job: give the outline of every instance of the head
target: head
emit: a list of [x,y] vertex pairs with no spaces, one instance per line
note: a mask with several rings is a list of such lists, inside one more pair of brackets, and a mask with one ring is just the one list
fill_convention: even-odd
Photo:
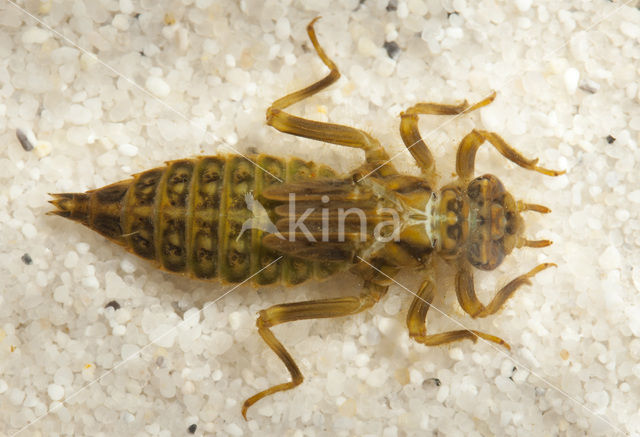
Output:
[[445,258],[465,258],[473,266],[481,270],[493,270],[501,264],[505,256],[512,252],[516,246],[543,247],[552,243],[546,240],[538,241],[530,241],[523,237],[524,221],[519,212],[530,210],[544,213],[549,212],[548,208],[538,205],[528,204],[514,200],[513,196],[506,191],[502,183],[493,175],[487,174],[474,179],[465,187],[453,184],[442,189],[440,203],[438,208],[439,218],[440,251]]

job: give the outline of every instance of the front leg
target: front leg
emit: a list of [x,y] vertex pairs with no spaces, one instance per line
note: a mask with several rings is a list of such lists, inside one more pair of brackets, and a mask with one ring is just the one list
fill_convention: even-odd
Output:
[[468,266],[464,265],[459,266],[456,278],[456,292],[458,301],[465,312],[474,318],[485,317],[493,314],[500,310],[506,302],[515,292],[520,286],[531,283],[530,279],[541,271],[551,267],[556,267],[555,263],[545,263],[537,266],[527,273],[517,277],[499,290],[491,301],[487,306],[483,305],[476,296],[473,275]]
[[435,281],[430,277],[422,283],[412,302],[408,312],[406,321],[410,337],[419,343],[430,346],[434,346],[453,342],[466,339],[476,342],[479,337],[484,339],[505,346],[508,350],[510,347],[505,341],[498,337],[475,330],[457,330],[434,334],[427,334],[426,321],[427,310],[428,311],[435,296]]

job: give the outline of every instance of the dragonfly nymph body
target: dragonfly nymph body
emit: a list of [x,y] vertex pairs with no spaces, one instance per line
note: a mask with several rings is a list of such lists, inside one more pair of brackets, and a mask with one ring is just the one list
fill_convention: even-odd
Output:
[[173,161],[111,185],[84,193],[54,193],[52,202],[57,208],[53,213],[81,223],[167,271],[201,279],[216,279],[231,283],[252,282],[259,285],[275,284],[292,285],[325,278],[341,271],[350,271],[363,279],[363,291],[357,295],[275,305],[259,312],[257,324],[260,335],[291,373],[291,381],[272,386],[246,400],[241,411],[246,418],[247,409],[265,396],[295,387],[303,381],[303,375],[291,355],[269,329],[275,325],[298,320],[347,316],[369,309],[384,296],[398,270],[412,268],[425,277],[410,306],[406,321],[410,337],[424,345],[440,345],[460,340],[481,338],[509,347],[500,337],[473,330],[460,330],[431,334],[426,331],[426,314],[439,288],[433,263],[438,256],[456,268],[455,289],[461,308],[472,317],[485,317],[498,311],[519,287],[553,263],[541,264],[502,287],[488,305],[481,304],[474,290],[473,270],[494,270],[514,248],[547,246],[551,241],[529,241],[523,236],[525,211],[548,213],[547,207],[516,201],[493,174],[474,177],[475,152],[486,142],[518,166],[554,177],[562,173],[537,166],[537,160],[528,160],[493,132],[474,130],[462,139],[456,156],[456,180],[437,190],[434,160],[418,129],[418,115],[457,115],[486,106],[496,97],[494,93],[474,105],[419,103],[401,113],[400,137],[421,169],[420,177],[398,173],[379,141],[360,129],[300,118],[284,111],[290,106],[321,91],[341,77],[337,68],[318,43],[312,21],[307,28],[312,45],[331,73],[314,84],[276,100],[267,111],[267,123],[282,132],[364,151],[365,162],[346,176],[324,166],[294,158],[230,155],[208,156]]

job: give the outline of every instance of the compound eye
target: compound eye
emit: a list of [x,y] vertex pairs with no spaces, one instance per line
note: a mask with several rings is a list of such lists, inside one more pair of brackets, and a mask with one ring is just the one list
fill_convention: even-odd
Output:
[[505,216],[506,217],[506,221],[505,232],[510,235],[513,235],[515,232],[515,226],[514,219],[515,215],[511,212],[507,212]]
[[485,200],[492,201],[501,199],[505,193],[505,190],[503,185],[498,178],[490,174],[486,174],[473,180],[467,187],[466,191],[468,196],[473,200],[480,201],[481,197]]
[[481,270],[489,271],[498,267],[502,262],[505,256],[503,247],[502,240],[497,241],[474,241],[468,246],[467,257],[468,261],[475,267]]
[[483,176],[484,180],[487,185],[487,196],[494,200],[501,198],[505,192],[504,186],[503,185],[498,178],[492,175],[488,174]]
[[469,260],[472,264],[477,265],[481,254],[480,243],[476,241],[475,241],[470,244],[469,249]]
[[504,251],[502,244],[500,239],[500,241],[495,241],[491,243],[488,248],[488,255],[487,259],[483,265],[477,266],[480,269],[490,271],[488,270],[493,270],[499,266],[502,262],[505,256]]

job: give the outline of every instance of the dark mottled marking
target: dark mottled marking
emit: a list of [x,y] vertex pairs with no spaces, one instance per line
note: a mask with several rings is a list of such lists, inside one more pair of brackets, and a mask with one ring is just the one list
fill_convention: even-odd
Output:
[[225,166],[223,159],[211,158],[205,158],[200,164],[198,168],[198,178],[196,187],[198,199],[194,205],[194,210],[218,209],[220,205],[220,196],[222,180]]
[[130,233],[131,233],[131,246],[136,254],[144,258],[151,259],[155,259],[154,228],[150,218],[146,217],[136,217],[133,221]]
[[119,239],[123,234],[119,216],[114,216],[107,214],[99,213],[93,218],[92,228],[104,236],[111,239]]
[[296,158],[292,158],[287,162],[286,175],[287,182],[292,182],[309,179],[314,176],[315,164],[310,162],[306,162],[300,159]]
[[231,184],[229,204],[227,206],[227,210],[245,210],[246,208],[245,194],[253,190],[254,188],[254,181],[253,164],[243,158],[240,157],[234,158],[230,164],[232,169],[230,177],[230,182]]
[[228,236],[231,240],[235,240],[240,234],[242,228],[242,224],[237,221],[229,221],[229,227]]
[[195,433],[197,429],[197,425],[195,424],[191,424],[188,428],[188,432],[191,434],[195,434]]
[[191,180],[194,169],[194,163],[189,159],[170,162],[156,189],[156,195],[154,219],[156,246],[156,255],[157,259],[165,269],[175,272],[183,272],[187,266],[186,221],[189,213],[186,207],[187,201],[191,187]]
[[251,164],[246,161],[242,161],[237,164],[237,168],[233,170],[232,175],[232,179],[231,181],[235,186],[243,182],[250,182],[253,178],[253,173],[250,167]]
[[279,281],[281,273],[281,262],[275,262],[280,256],[277,252],[262,248],[259,260],[259,265],[262,270],[255,278],[255,282],[258,284],[271,284]]
[[[279,283],[297,284],[313,278],[323,278],[349,266],[319,258],[321,261],[293,257],[263,243],[265,232],[257,228],[248,229],[240,235],[242,226],[254,213],[248,209],[246,196],[249,192],[265,209],[274,224],[279,220],[276,209],[283,199],[264,197],[262,193],[266,189],[279,184],[319,178],[335,178],[335,172],[329,167],[295,158],[287,159],[264,155],[259,155],[252,158],[263,170],[240,156],[211,156],[170,162],[166,166],[148,170],[127,180],[85,193],[56,193],[51,203],[58,208],[54,213],[82,222],[109,239],[126,246],[135,254],[143,258],[158,261],[166,270],[185,273],[192,277],[207,279],[219,278],[231,282],[242,282],[258,272],[252,279],[254,283],[263,284]],[[321,183],[324,189],[331,189],[331,179]]]
[[193,163],[189,160],[173,162],[168,171],[169,171],[166,183],[166,195],[172,207],[184,207],[186,203],[186,199],[189,193],[188,191],[193,171]]
[[288,284],[295,285],[303,282],[311,278],[313,271],[313,264],[304,260],[295,258],[288,258],[287,268],[288,266],[287,272],[288,274],[286,279]]
[[124,197],[128,190],[130,184],[126,181],[110,185],[106,187],[96,190],[95,194],[96,198],[99,203],[117,203],[123,200]]
[[218,222],[213,222],[210,227],[201,228],[195,235],[192,250],[195,255],[195,258],[192,269],[196,277],[201,278],[213,278],[218,275],[217,266],[218,234]]
[[610,144],[611,144],[616,141],[616,138],[611,135],[608,135],[606,138],[607,143]]
[[227,234],[227,244],[226,253],[223,253],[224,268],[222,272],[228,281],[233,282],[239,282],[250,276],[251,244],[251,232],[246,232],[237,240],[240,228],[237,222],[230,222],[229,225],[230,230]]
[[156,168],[158,169],[153,169],[141,174],[135,182],[134,191],[134,204],[140,206],[153,204],[155,197],[156,187],[166,168]]
[[248,269],[248,264],[249,258],[248,254],[242,252],[236,248],[233,248],[229,250],[227,257],[228,266],[230,270],[230,279],[242,280],[244,277],[242,274]]
[[26,253],[22,255],[21,259],[23,263],[27,265],[31,265],[33,262],[32,258],[31,257],[28,253]]
[[187,255],[188,268],[196,277],[206,279],[213,278],[220,275],[218,263],[219,240],[218,236],[219,228],[220,211],[226,163],[225,158],[213,157],[205,157],[198,162],[194,170],[195,174],[192,197],[193,223],[188,236],[190,243],[190,251]]
[[262,178],[263,186],[267,186],[279,182],[276,178],[284,179],[285,175],[284,173],[285,169],[284,165],[282,161],[276,158],[265,156],[259,163],[260,166],[265,169],[269,173],[265,173],[263,170],[258,170],[258,172]]
[[166,221],[166,226],[160,237],[161,261],[162,265],[168,270],[177,272],[185,270],[186,264],[186,254],[184,250],[185,244],[185,225],[183,217],[182,219],[173,219]]
[[255,189],[255,182],[254,173],[255,166],[244,158],[239,156],[233,156],[227,160],[222,188],[223,201],[221,201],[218,255],[220,264],[219,271],[220,277],[230,282],[240,282],[250,276],[251,272],[250,252],[251,242],[251,232],[247,232],[237,241],[243,223],[252,216],[246,205],[245,194]]

